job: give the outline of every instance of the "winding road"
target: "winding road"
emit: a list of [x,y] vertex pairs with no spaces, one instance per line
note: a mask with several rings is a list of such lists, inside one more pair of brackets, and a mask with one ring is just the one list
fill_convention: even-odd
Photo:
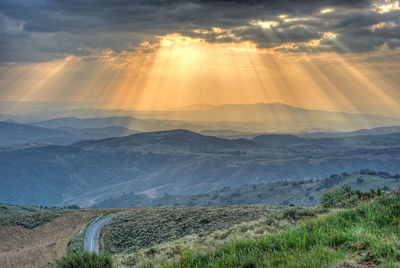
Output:
[[99,221],[98,217],[88,228],[86,232],[85,239],[85,247],[87,251],[92,252],[98,253],[99,252],[99,248],[98,244],[100,233],[103,227],[112,219],[117,216],[119,215],[115,214],[101,219]]

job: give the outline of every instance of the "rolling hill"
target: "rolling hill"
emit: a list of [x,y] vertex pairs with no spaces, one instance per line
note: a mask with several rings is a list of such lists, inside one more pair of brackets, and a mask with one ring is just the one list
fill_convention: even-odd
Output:
[[387,191],[394,189],[400,189],[400,174],[392,175],[385,172],[377,172],[368,170],[364,170],[359,172],[354,172],[350,174],[345,173],[331,176],[327,178],[319,180],[280,181],[280,182],[246,185],[235,188],[226,187],[220,190],[197,195],[166,195],[156,198],[152,198],[142,195],[131,193],[115,198],[111,198],[95,205],[94,208],[119,208],[142,207],[165,206],[217,206],[224,205],[257,204],[284,205],[293,204],[297,206],[313,206],[318,203],[323,193],[330,189],[338,187],[342,185],[348,185],[354,189],[363,191],[367,191],[381,187]]
[[136,133],[135,131],[127,128],[114,126],[101,128],[81,128],[81,129],[69,127],[46,128],[32,125],[13,122],[0,121],[0,146],[11,148],[26,144],[34,146],[37,145],[64,145],[79,141],[79,140],[96,139],[125,136]]
[[20,124],[11,122],[0,121],[0,146],[12,146],[20,144],[32,142],[55,143],[70,143],[79,139],[75,136],[63,131],[28,125],[24,124]]
[[[275,145],[277,137],[273,137],[274,142],[268,142],[269,136],[261,136],[252,140],[240,139],[232,140],[206,136],[185,130],[173,130],[148,133],[139,133],[124,137],[84,141],[65,146],[52,145],[1,152],[0,167],[1,186],[0,191],[0,202],[22,204],[51,205],[76,203],[81,206],[91,206],[107,198],[120,196],[124,193],[139,193],[151,197],[159,197],[166,193],[174,195],[184,195],[199,194],[228,187],[236,187],[246,184],[258,184],[285,180],[320,179],[339,172],[350,172],[363,169],[383,170],[393,173],[400,173],[400,144],[397,134],[353,137],[348,142],[347,138],[323,139],[309,139],[289,137],[301,143],[282,142],[279,146]],[[287,140],[287,136],[277,138]]]

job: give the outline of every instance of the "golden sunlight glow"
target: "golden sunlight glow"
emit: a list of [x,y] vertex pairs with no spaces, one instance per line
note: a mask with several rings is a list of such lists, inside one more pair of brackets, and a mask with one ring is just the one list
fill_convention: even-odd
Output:
[[393,11],[400,10],[400,5],[398,0],[385,0],[383,1],[378,1],[377,3],[373,4],[373,10],[381,14],[387,13]]
[[313,20],[313,18],[307,17],[295,17],[289,18],[291,17],[284,15],[286,16],[280,18],[283,19],[284,22],[288,23],[295,22],[304,21],[308,21]]
[[[69,57],[51,62],[37,63],[26,65],[12,64],[0,66],[0,72],[4,78],[0,96],[0,100],[29,101],[89,101],[97,108],[151,110],[175,109],[185,106],[202,103],[215,104],[247,104],[261,102],[280,102],[304,108],[357,112],[371,112],[389,115],[400,115],[400,93],[398,89],[399,77],[392,65],[372,60],[385,52],[377,51],[367,56],[343,55],[331,52],[314,54],[298,53],[282,53],[275,48],[259,49],[253,42],[223,43],[210,43],[200,38],[185,37],[179,34],[171,34],[157,37],[157,43],[143,42],[137,50],[119,53],[109,50],[96,57]],[[323,39],[335,39],[337,34],[328,32],[323,34]],[[307,45],[318,46],[321,40],[314,40]],[[291,47],[290,43],[283,46]]]
[[263,21],[257,20],[253,20],[249,22],[249,24],[255,26],[259,26],[265,29],[270,29],[271,27],[275,27],[279,25],[279,23],[275,21]]
[[391,28],[393,28],[397,26],[398,25],[394,22],[392,21],[389,21],[385,22],[381,22],[377,24],[373,25],[369,27],[372,32],[375,32],[376,29]]
[[323,14],[330,13],[331,13],[335,11],[335,9],[331,8],[325,8],[327,9],[323,9],[319,12]]

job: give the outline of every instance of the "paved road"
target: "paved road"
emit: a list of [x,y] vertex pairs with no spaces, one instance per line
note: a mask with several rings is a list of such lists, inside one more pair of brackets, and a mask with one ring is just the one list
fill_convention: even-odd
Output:
[[90,252],[94,252],[98,253],[99,251],[98,242],[101,229],[113,218],[117,216],[118,215],[112,215],[99,220],[97,218],[96,221],[90,225],[86,232],[85,239],[85,248]]

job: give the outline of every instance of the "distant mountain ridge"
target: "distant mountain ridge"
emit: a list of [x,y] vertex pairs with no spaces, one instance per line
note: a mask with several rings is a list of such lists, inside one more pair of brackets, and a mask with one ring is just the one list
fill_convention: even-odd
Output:
[[270,133],[244,132],[226,129],[212,130],[204,130],[200,131],[201,134],[206,135],[216,136],[216,137],[233,139],[238,138],[242,138],[251,139],[257,136],[266,135],[294,135],[298,137],[307,138],[325,138],[344,137],[374,135],[382,135],[400,133],[400,126],[390,126],[388,127],[382,127],[362,129],[354,131],[346,132],[341,132],[330,130],[312,129],[308,129],[307,132],[285,133],[286,132]]
[[137,132],[141,131],[145,132],[151,131],[168,130],[180,128],[191,128],[197,129],[198,127],[189,123],[180,122],[168,120],[146,119],[140,119],[133,117],[117,117],[95,118],[85,118],[68,117],[64,118],[57,118],[45,121],[39,122],[34,122],[30,124],[41,127],[52,128],[67,127],[80,129],[95,128],[120,127],[131,129]]
[[63,131],[50,129],[34,126],[10,122],[0,121],[0,146],[9,146],[21,144],[31,142],[42,142],[49,141],[53,139],[61,139],[67,143],[72,142],[77,140],[75,137]]
[[84,139],[98,139],[112,137],[118,137],[132,134],[137,132],[130,129],[122,127],[87,128],[80,129],[69,127],[65,127],[49,128],[7,121],[0,121],[0,146],[11,147],[30,143],[33,145],[44,145],[48,144],[63,145],[69,144]]
[[[296,107],[281,103],[274,102],[272,103],[236,104],[212,105],[196,105],[185,107],[183,111],[174,111],[138,113],[134,116],[141,118],[166,119],[173,120],[202,123],[206,122],[210,125],[224,125],[223,129],[237,130],[247,132],[297,132],[308,129],[334,129],[338,131],[349,131],[364,128],[380,127],[387,126],[400,125],[400,118],[393,118],[371,114],[360,114],[307,109]],[[230,125],[232,127],[225,127]],[[214,130],[218,128],[213,127]]]
[[314,132],[310,133],[300,134],[298,135],[304,137],[317,138],[338,137],[347,137],[365,135],[382,135],[389,134],[400,133],[400,126],[390,126],[388,127],[381,127],[366,129],[362,129],[354,131],[348,132]]
[[253,148],[257,148],[261,145],[246,139],[236,139],[232,140],[224,139],[212,136],[206,136],[190,131],[183,129],[178,129],[174,130],[140,133],[118,138],[112,138],[93,141],[89,140],[75,143],[74,146],[78,146],[82,148],[91,148],[95,147],[112,148],[124,148],[128,151],[134,147],[145,147],[151,149],[162,149],[162,147],[171,150],[176,150],[187,149],[191,152],[214,152],[217,150],[223,150],[236,149],[236,150]]
[[290,146],[293,150],[309,150],[322,149],[332,151],[346,150],[350,148],[357,149],[383,148],[396,147],[400,147],[400,133],[391,133],[393,134],[377,135],[364,135],[356,136],[338,137],[316,138],[306,138],[293,135],[280,135],[272,134],[256,136],[252,141],[271,147],[286,147]]
[[75,135],[81,138],[82,139],[97,139],[113,137],[120,137],[129,135],[137,133],[137,131],[132,130],[128,128],[117,126],[108,126],[110,127],[96,128],[81,128],[63,127],[59,127],[55,128],[55,130],[59,130],[65,132]]
[[[300,133],[318,129],[321,133],[326,130],[339,131],[352,131],[364,128],[384,127],[400,125],[400,118],[393,118],[371,114],[358,114],[318,110],[313,110],[296,107],[280,103],[256,103],[254,104],[197,105],[182,108],[184,110],[156,111],[97,110],[84,110],[69,110],[64,112],[66,116],[70,115],[74,117],[57,118],[33,123],[34,125],[51,128],[62,127],[87,128],[100,128],[112,126],[120,126],[143,132],[167,130],[182,128],[194,131],[227,129],[232,131],[265,133],[270,132]],[[90,116],[92,118],[80,118]],[[63,114],[58,111],[57,115]]]

